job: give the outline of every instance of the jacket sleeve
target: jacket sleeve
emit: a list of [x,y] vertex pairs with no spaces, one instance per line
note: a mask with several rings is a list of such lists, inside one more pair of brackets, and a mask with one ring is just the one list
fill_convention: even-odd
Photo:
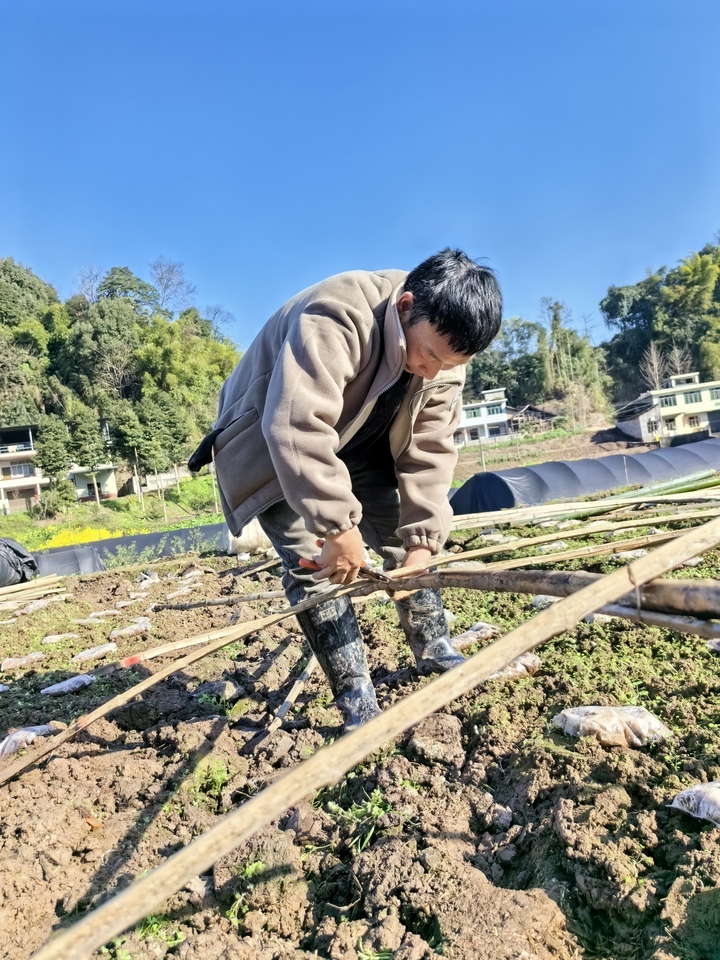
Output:
[[456,369],[453,381],[438,387],[432,392],[415,419],[410,444],[395,463],[400,497],[400,522],[398,533],[406,549],[415,546],[428,547],[434,554],[441,550],[449,533],[452,511],[448,496],[457,459],[457,452],[453,437],[462,415],[462,388],[464,380],[464,370]]
[[344,463],[336,456],[339,445],[337,425],[342,413],[344,388],[367,359],[367,350],[359,333],[361,318],[345,305],[309,304],[305,312],[292,325],[285,340],[270,380],[263,419],[263,429],[275,470],[287,502],[303,519],[309,532],[321,537],[345,531],[358,524],[362,514],[361,505],[353,493],[349,473]]

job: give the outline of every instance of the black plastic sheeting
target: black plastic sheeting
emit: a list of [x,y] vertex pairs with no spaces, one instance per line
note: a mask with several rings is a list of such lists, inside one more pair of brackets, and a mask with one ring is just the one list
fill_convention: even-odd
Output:
[[203,553],[225,552],[227,548],[227,526],[223,522],[157,533],[140,534],[103,540],[74,547],[53,548],[35,555],[41,575],[55,574],[62,575],[98,572],[109,566],[116,566],[141,562],[149,562],[157,558],[183,554],[192,551]]
[[38,569],[35,559],[21,544],[11,538],[1,538],[0,543],[0,587],[13,585],[31,580],[36,574]]
[[476,474],[453,494],[451,501],[454,514],[479,513],[522,505],[532,505],[550,500],[575,499],[598,492],[636,484],[645,485],[683,477],[696,472],[710,469],[720,472],[720,438],[711,438],[696,443],[632,455],[618,454],[592,459],[548,462],[528,467]]

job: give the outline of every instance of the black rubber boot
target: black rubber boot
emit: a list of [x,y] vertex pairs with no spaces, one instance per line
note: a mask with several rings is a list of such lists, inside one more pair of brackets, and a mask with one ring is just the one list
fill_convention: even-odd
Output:
[[452,645],[448,632],[440,591],[436,589],[423,589],[395,602],[403,629],[416,661],[418,672],[422,674],[446,672],[466,660]]
[[380,714],[375,692],[369,673],[364,645],[352,604],[342,597],[335,600],[329,600],[297,615],[298,620],[312,650],[329,680],[337,704],[343,715],[345,733],[352,731],[365,722]]

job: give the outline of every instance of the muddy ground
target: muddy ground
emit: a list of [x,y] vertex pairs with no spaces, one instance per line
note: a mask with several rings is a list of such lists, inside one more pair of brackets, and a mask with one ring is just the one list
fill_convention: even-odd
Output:
[[[614,621],[581,625],[539,650],[544,665],[533,678],[490,683],[430,718],[357,768],[334,788],[309,797],[170,899],[161,910],[96,954],[110,960],[226,960],[318,957],[355,960],[419,960],[436,956],[490,960],[572,958],[717,960],[720,956],[720,829],[668,807],[678,789],[720,777],[720,661],[699,638]],[[263,740],[262,732],[309,656],[292,619],[197,663],[97,723],[0,791],[0,957],[25,959],[50,937],[191,841],[233,808],[338,736],[340,719],[322,675],[313,677],[280,731]],[[68,579],[69,598],[2,625],[1,657],[42,651],[46,658],[29,668],[0,674],[0,738],[15,728],[54,720],[68,723],[168,662],[162,658],[98,679],[83,691],[53,700],[39,695],[40,689],[84,669],[69,663],[71,655],[107,640],[108,634],[178,587],[177,577],[191,568],[205,571],[187,600],[275,589],[274,572],[245,573],[234,558],[203,557],[153,564],[159,579],[114,621],[92,626],[71,624],[138,591],[140,570]],[[645,705],[674,731],[672,742],[639,750],[602,747],[592,739],[572,740],[552,725],[552,717],[565,707],[589,703]],[[372,600],[357,607],[381,704],[386,706],[429,682],[415,674],[392,603]],[[280,609],[279,601],[151,613],[152,635],[118,642],[121,655]],[[505,630],[534,615],[528,597],[449,590],[445,594],[454,634],[483,619]],[[684,576],[716,576],[720,558],[713,554]],[[47,645],[42,638],[73,629],[80,637]],[[604,559],[584,569],[608,571],[613,563]]]

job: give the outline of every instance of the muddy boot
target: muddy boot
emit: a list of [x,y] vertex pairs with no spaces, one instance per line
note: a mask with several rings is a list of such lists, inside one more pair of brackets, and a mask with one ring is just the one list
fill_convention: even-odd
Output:
[[329,680],[336,702],[343,715],[345,733],[350,732],[368,720],[380,714],[366,659],[365,648],[352,604],[344,597],[322,603],[309,610],[297,614],[297,618],[312,650]]
[[466,660],[451,644],[439,589],[423,589],[395,602],[398,613],[410,647],[414,655],[419,673],[424,674],[436,672],[441,673],[451,669]]

